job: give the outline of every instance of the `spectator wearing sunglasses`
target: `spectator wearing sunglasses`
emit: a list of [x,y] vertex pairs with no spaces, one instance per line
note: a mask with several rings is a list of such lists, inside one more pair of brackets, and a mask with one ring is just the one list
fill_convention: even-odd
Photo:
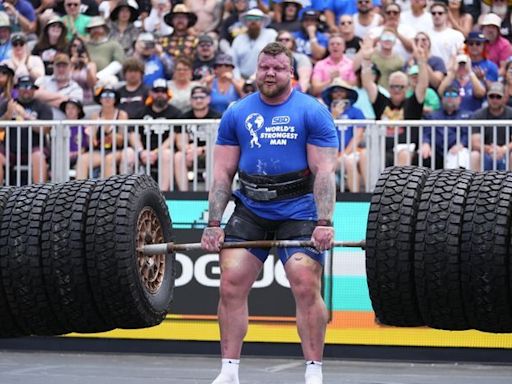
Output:
[[[493,126],[484,126],[484,148],[481,147],[481,133],[473,131],[471,138],[472,145],[471,164],[473,170],[481,170],[482,153],[483,155],[484,170],[496,169],[501,170],[510,169],[510,164],[507,164],[506,159],[512,148],[512,138],[506,136],[506,126],[496,127],[496,141],[494,141],[494,134],[495,130]],[[512,120],[512,108],[506,105],[505,90],[504,86],[501,82],[496,82],[491,84],[487,93],[487,98],[488,106],[478,110],[471,115],[471,119],[480,120]],[[508,160],[512,159],[510,155]]]
[[392,30],[395,34],[397,38],[393,51],[395,53],[401,56],[405,63],[408,59],[413,50],[413,39],[415,35],[415,30],[410,26],[401,21],[401,8],[398,4],[393,2],[386,5],[384,9],[384,21],[382,25],[372,29],[369,34],[374,39],[376,39],[382,35],[384,29]]
[[[372,73],[372,66],[371,57],[374,49],[370,39],[368,43],[361,48],[363,61],[361,74],[363,86],[367,91],[377,119],[386,120],[416,120],[421,119],[423,111],[423,105],[428,84],[427,53],[421,48],[416,48],[414,52],[415,59],[418,64],[418,80],[414,91],[410,97],[405,97],[408,86],[408,79],[406,74],[400,71],[394,72],[389,76],[389,83],[390,97],[386,96],[379,90]],[[415,161],[416,150],[418,143],[418,131],[412,129],[409,138],[405,127],[389,127],[386,136],[386,165],[409,165]],[[398,143],[395,143],[395,134],[398,134]]]
[[[423,159],[423,166],[432,167],[432,158],[435,158],[434,169],[440,169],[447,168],[451,169],[460,167],[469,168],[468,133],[467,127],[457,129],[457,127],[425,127],[423,130],[423,143],[420,149],[420,152]],[[442,96],[442,107],[429,115],[429,119],[434,120],[467,120],[471,114],[467,111],[460,110],[461,99],[458,87],[449,87],[444,92]],[[447,138],[447,146],[445,152],[445,130]],[[434,138],[431,131],[435,131],[435,142],[432,141]],[[434,150],[436,156],[432,156]],[[444,156],[446,152],[446,160]]]
[[[188,183],[187,172],[193,167],[195,158],[197,159],[197,168],[204,168],[206,163],[206,147],[207,143],[198,127],[194,127],[197,132],[192,132],[192,126],[190,131],[180,131],[176,135],[176,145],[178,149],[174,155],[174,169],[177,187],[181,191],[188,191]],[[222,114],[211,108],[210,104],[211,100],[210,93],[207,87],[200,85],[192,88],[190,97],[191,109],[180,116],[180,119],[219,119]],[[213,127],[206,127],[206,129],[213,129]]]
[[208,86],[211,92],[210,98],[212,108],[222,114],[232,102],[236,101],[240,98],[243,81],[235,78],[233,73],[234,67],[233,60],[230,55],[220,54],[216,59],[214,67],[214,75]]
[[356,54],[359,50],[362,39],[355,35],[354,20],[352,16],[348,15],[341,15],[339,22],[339,28],[340,34],[343,38],[345,42],[345,54],[348,58],[353,59]]
[[305,54],[297,52],[295,39],[291,32],[282,29],[278,34],[276,41],[284,45],[292,52],[293,60],[293,70],[294,70],[292,82],[293,86],[303,92],[307,92],[310,87],[310,81],[313,67],[311,61]]
[[66,27],[67,35],[66,37],[69,42],[75,34],[79,36],[83,37],[87,36],[87,31],[86,29],[91,17],[80,12],[81,2],[80,0],[64,0],[64,6],[65,14],[62,18],[63,23]]
[[496,64],[486,58],[485,47],[487,40],[481,32],[473,31],[475,32],[470,32],[466,40],[466,50],[471,61],[472,69],[481,81],[489,82],[494,82],[498,81],[498,68]]
[[25,34],[21,32],[11,34],[12,55],[6,62],[9,66],[15,70],[15,80],[16,80],[24,76],[29,76],[34,81],[45,75],[45,67],[41,57],[35,55],[31,55],[27,47],[27,39]]
[[450,27],[448,21],[448,6],[442,2],[436,2],[431,5],[430,11],[432,15],[434,27],[429,33],[430,38],[432,43],[431,50],[432,55],[438,56],[442,58],[446,66],[448,67],[452,55],[456,54],[462,50],[464,45],[465,37],[461,32]]
[[369,33],[371,29],[378,26],[382,23],[383,19],[379,12],[376,12],[374,5],[372,0],[357,0],[357,13],[353,15],[354,27],[355,35],[362,39]]

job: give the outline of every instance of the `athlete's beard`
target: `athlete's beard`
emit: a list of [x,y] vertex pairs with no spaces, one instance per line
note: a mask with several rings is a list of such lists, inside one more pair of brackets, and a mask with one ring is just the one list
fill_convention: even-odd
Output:
[[370,13],[371,11],[371,9],[370,8],[366,8],[364,9],[359,9],[358,11],[359,13],[364,15]]
[[287,91],[289,87],[289,82],[280,85],[276,84],[275,84],[271,87],[270,87],[265,84],[265,80],[257,82],[257,85],[259,90],[265,97],[269,98],[273,98],[281,95]]

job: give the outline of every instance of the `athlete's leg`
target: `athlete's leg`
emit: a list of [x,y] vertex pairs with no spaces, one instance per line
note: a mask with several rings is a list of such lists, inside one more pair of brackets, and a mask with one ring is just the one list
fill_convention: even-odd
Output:
[[304,253],[294,253],[285,264],[285,269],[296,303],[296,311],[297,325],[300,338],[305,359],[308,361],[322,361],[325,333],[328,317],[327,310],[321,295],[321,282],[323,266],[320,263]]
[[256,257],[245,249],[227,249],[220,252],[220,258],[221,274],[220,293],[220,297],[218,309],[219,323],[221,335],[221,353],[223,358],[228,358],[239,359],[243,340],[247,331],[248,325],[248,295],[253,284],[257,278],[262,266],[262,262]]
[[262,267],[263,262],[245,249],[227,249],[220,252],[221,281],[220,286],[220,298],[218,308],[218,314],[221,339],[222,370],[212,384],[238,384],[238,367],[243,341],[248,329],[248,294]]

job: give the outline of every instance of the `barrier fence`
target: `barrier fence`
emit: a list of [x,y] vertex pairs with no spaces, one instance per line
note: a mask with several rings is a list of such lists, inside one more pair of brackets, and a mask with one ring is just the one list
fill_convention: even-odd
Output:
[[[30,121],[0,121],[0,181],[5,185],[19,185],[45,181],[62,182],[74,178],[98,178],[120,173],[144,172],[154,177],[163,191],[208,191],[213,171],[213,151],[219,120],[165,120],[145,120],[110,121],[102,120]],[[340,192],[371,192],[381,171],[387,166],[411,164],[435,168],[454,168],[461,167],[476,170],[510,170],[511,160],[510,121],[427,120],[411,121],[335,120],[341,142],[338,162],[337,183]]]

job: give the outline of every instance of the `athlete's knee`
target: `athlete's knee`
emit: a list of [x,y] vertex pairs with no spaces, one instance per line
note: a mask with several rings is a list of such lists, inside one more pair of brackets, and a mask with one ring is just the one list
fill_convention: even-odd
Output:
[[248,289],[246,285],[242,279],[235,273],[223,272],[221,277],[220,290],[220,295],[221,299],[225,301],[240,300],[246,298],[248,294]]

